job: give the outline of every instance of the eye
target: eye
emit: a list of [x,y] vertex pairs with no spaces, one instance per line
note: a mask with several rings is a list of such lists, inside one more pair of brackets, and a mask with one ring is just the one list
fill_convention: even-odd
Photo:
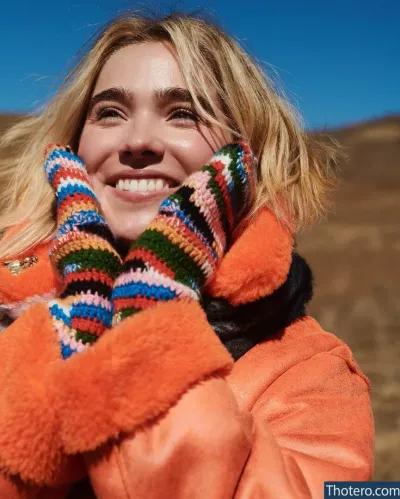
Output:
[[121,111],[116,108],[112,107],[102,107],[104,108],[99,108],[94,110],[94,119],[97,121],[101,121],[108,120],[113,121],[123,117]]
[[186,121],[190,120],[196,122],[200,121],[199,120],[199,116],[192,110],[187,108],[180,108],[175,110],[171,113],[170,118],[175,120],[182,121]]

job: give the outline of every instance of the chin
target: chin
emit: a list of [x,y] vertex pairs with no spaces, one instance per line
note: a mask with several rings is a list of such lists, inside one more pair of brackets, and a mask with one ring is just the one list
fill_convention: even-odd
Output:
[[127,243],[136,241],[146,228],[145,226],[142,228],[138,227],[125,229],[121,227],[117,227],[115,228],[111,225],[111,229],[115,236],[118,241],[123,241]]
[[155,206],[153,210],[147,210],[141,213],[118,215],[116,214],[108,219],[110,227],[120,245],[125,246],[137,240],[146,229],[154,218],[155,218],[158,212],[158,206]]

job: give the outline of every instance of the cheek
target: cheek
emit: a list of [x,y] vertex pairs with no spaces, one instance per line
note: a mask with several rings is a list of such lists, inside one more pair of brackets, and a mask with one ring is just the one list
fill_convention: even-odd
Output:
[[78,156],[82,159],[86,166],[88,172],[92,174],[97,172],[107,156],[107,151],[109,148],[107,145],[106,137],[99,137],[99,133],[95,130],[90,129],[90,127],[85,127],[82,132],[78,149]]
[[93,135],[88,128],[84,127],[81,135],[77,154],[84,162],[89,173],[93,171],[95,163],[95,156],[93,153],[94,149],[92,145],[94,141],[92,136]]
[[207,130],[203,133],[196,133],[191,137],[187,137],[183,140],[178,140],[174,141],[171,147],[177,160],[181,164],[187,175],[189,175],[202,168],[222,146],[230,142],[229,138],[224,136],[221,134],[213,134]]

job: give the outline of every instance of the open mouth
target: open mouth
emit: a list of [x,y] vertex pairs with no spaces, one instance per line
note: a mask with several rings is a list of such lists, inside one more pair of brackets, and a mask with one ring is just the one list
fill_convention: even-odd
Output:
[[179,185],[175,182],[161,178],[147,178],[145,179],[119,179],[113,186],[116,190],[121,191],[133,192],[146,193],[162,191],[165,191],[178,186]]

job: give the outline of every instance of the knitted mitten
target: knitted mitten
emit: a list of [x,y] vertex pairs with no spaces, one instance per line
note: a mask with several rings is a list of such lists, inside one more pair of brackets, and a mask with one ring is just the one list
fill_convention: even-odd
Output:
[[121,258],[113,246],[114,236],[101,213],[99,204],[90,185],[89,178],[82,160],[69,149],[58,145],[50,145],[46,150],[44,167],[47,178],[55,193],[57,205],[57,229],[50,251],[50,257],[57,268],[64,285],[63,291],[59,298],[49,302],[49,308],[59,339],[63,358],[68,358],[74,353],[83,351],[100,336],[105,329],[111,326],[113,313],[111,295],[115,276],[122,264]]
[[187,178],[178,190],[162,202],[157,216],[143,233],[131,247],[126,258],[121,272],[115,282],[112,297],[114,308],[113,326],[117,324],[126,317],[154,305],[158,302],[179,299],[187,299],[200,300],[202,287],[210,281],[230,243],[233,230],[248,210],[254,198],[256,181],[255,176],[255,159],[248,145],[244,143],[235,143],[221,148],[203,168]]

